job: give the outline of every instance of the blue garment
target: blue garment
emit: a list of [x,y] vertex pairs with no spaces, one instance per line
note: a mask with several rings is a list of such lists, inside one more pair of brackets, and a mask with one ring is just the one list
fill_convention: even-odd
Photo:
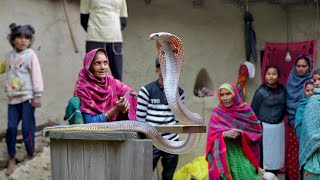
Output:
[[295,122],[294,121],[296,110],[297,105],[300,100],[303,97],[304,93],[304,84],[313,77],[311,72],[309,72],[301,76],[299,76],[297,72],[295,67],[294,66],[289,75],[286,86],[287,92],[287,97],[286,95],[287,101],[286,100],[287,106],[287,114],[289,121],[289,125],[294,125]]
[[104,114],[101,114],[94,116],[90,114],[84,113],[82,113],[84,121],[85,124],[90,123],[96,123],[103,122],[107,122],[106,118]]
[[304,114],[306,106],[309,100],[309,98],[305,97],[299,101],[297,105],[295,117],[295,122],[294,126],[295,130],[295,133],[299,141],[300,141],[301,127],[304,117]]
[[35,143],[34,145],[35,139],[35,116],[34,114],[35,110],[30,101],[31,100],[27,100],[22,103],[12,105],[8,104],[8,126],[6,136],[6,140],[8,153],[11,158],[15,157],[16,151],[16,140],[19,122],[22,120],[22,131],[23,139],[27,153],[30,157],[34,154],[35,148]]
[[[320,154],[318,150],[320,146],[320,88],[316,88],[312,91],[314,91],[314,95],[309,98],[309,102],[307,103],[305,111],[303,120],[301,124],[301,131],[299,145],[299,159],[300,167],[304,166],[310,159],[310,157],[318,157]],[[320,171],[320,161],[312,161],[314,164],[311,165],[315,168]]]

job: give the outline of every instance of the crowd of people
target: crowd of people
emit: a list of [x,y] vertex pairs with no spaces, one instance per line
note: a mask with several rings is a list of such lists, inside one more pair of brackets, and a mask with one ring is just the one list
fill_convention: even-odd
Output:
[[[301,55],[296,60],[285,85],[279,84],[280,70],[277,66],[270,66],[266,68],[263,84],[256,91],[250,104],[242,101],[235,85],[231,82],[222,83],[217,90],[218,105],[213,109],[209,123],[207,138],[206,155],[210,180],[230,179],[243,180],[254,180],[270,172],[276,174],[286,165],[286,176],[288,180],[309,179],[320,179],[320,110],[320,69],[313,71],[313,61],[306,55]],[[81,0],[81,24],[87,33],[86,48],[86,54],[83,61],[83,68],[80,70],[74,93],[79,111],[84,123],[107,122],[122,120],[136,120],[143,121],[152,125],[174,125],[178,121],[170,109],[164,93],[164,86],[159,61],[155,60],[155,69],[158,79],[142,87],[138,93],[122,82],[122,36],[121,32],[127,24],[127,9],[125,0],[106,1],[92,0]],[[5,61],[0,63],[0,73],[6,73],[6,92],[8,96],[8,125],[6,139],[8,154],[10,158],[6,174],[11,175],[16,167],[15,150],[17,131],[20,120],[22,121],[22,133],[27,152],[26,161],[32,159],[34,153],[35,115],[35,108],[41,107],[41,96],[44,89],[41,70],[37,55],[31,48],[35,31],[31,25],[18,25],[11,23],[8,38],[9,42],[13,49],[7,54]],[[167,153],[153,147],[153,170],[160,159],[163,167],[162,179],[172,179],[178,162],[178,155]],[[166,139],[175,141],[179,139],[179,135],[174,133],[166,133],[161,135]],[[184,91],[179,87],[179,92],[182,102],[184,99]],[[286,125],[285,116],[288,116],[287,133],[285,129]],[[74,113],[70,113],[66,118],[70,119]]]
[[[320,179],[320,136],[319,132],[320,122],[319,100],[320,86],[320,68],[312,72],[313,61],[306,55],[301,55],[296,59],[295,64],[291,71],[285,86],[279,83],[280,71],[277,67],[273,66],[266,67],[264,82],[256,91],[250,105],[241,101],[234,83],[224,83],[219,87],[217,97],[220,102],[217,107],[213,109],[209,125],[207,140],[206,155],[209,166],[209,179],[215,180],[224,179],[259,179],[257,174],[261,173],[262,177],[265,172],[271,172],[278,175],[280,169],[285,167],[286,173],[286,179],[291,180],[308,179]],[[288,116],[288,132],[286,135],[284,118]],[[287,149],[285,146],[287,138]]]

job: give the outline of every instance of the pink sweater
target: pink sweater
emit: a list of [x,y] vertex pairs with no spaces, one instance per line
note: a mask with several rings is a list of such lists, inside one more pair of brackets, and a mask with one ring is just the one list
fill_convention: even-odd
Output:
[[0,73],[5,73],[1,69],[3,69],[6,73],[6,90],[9,100],[9,104],[16,104],[21,103],[27,100],[31,99],[36,96],[41,96],[43,91],[43,82],[41,70],[38,58],[34,51],[31,49],[27,49],[18,53],[13,50],[8,53],[6,59],[5,68],[1,68],[0,69]]

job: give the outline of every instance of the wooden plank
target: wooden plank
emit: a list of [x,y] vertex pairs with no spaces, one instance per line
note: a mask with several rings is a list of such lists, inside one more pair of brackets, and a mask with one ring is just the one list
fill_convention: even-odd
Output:
[[134,144],[130,145],[133,146],[132,156],[134,157],[132,160],[132,167],[136,167],[136,164],[139,164],[140,167],[136,168],[133,171],[133,175],[131,176],[136,177],[132,179],[147,180],[153,179],[152,178],[153,171],[153,167],[152,148],[152,141],[144,140],[129,140]]
[[133,179],[142,180],[148,180],[152,179],[152,140],[144,139],[132,139],[123,141],[95,140],[73,140],[55,139],[51,138],[51,150],[52,176],[53,180],[69,180],[95,179],[129,180]]
[[105,159],[106,163],[105,170],[107,176],[109,176],[105,179],[116,180],[121,180],[123,179],[119,179],[121,173],[125,173],[122,171],[124,170],[120,168],[120,160],[119,156],[115,155],[119,152],[120,143],[121,144],[126,141],[105,141],[105,155],[106,153]]
[[84,156],[84,140],[68,140],[68,165],[69,175],[68,179],[71,180],[84,180]]
[[92,140],[121,140],[119,141],[130,139],[139,139],[140,137],[139,133],[138,132],[126,131],[48,131],[46,135],[47,137],[59,139],[73,139]]
[[84,142],[84,156],[85,172],[84,170],[86,180],[102,180],[109,179],[109,175],[108,177],[105,170],[106,164],[106,157],[105,157],[108,152],[105,151],[105,142],[103,141],[91,141],[87,140],[85,141]]
[[157,125],[159,126],[154,126],[159,132],[164,133],[206,133],[206,126],[198,125],[175,125],[171,126],[161,125]]
[[135,139],[137,140],[130,140],[124,141],[121,145],[120,149],[117,152],[117,159],[121,160],[117,162],[121,163],[120,164],[120,169],[119,176],[120,174],[119,180],[132,180],[130,179],[139,180],[148,180],[152,179],[152,173],[153,169],[152,162],[152,141],[150,140],[141,140]]
[[50,143],[51,165],[52,180],[68,180],[68,164],[67,159],[68,161],[68,155],[67,140],[62,140],[50,139]]

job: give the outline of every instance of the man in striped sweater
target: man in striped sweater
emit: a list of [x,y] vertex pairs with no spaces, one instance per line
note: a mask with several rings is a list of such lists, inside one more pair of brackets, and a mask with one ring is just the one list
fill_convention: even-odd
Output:
[[[175,117],[171,111],[169,106],[167,102],[163,86],[163,80],[160,68],[159,60],[157,57],[156,62],[156,74],[158,75],[159,79],[146,85],[147,86],[142,87],[138,94],[137,119],[137,120],[146,122],[152,125],[174,125],[178,122]],[[178,155],[171,154],[164,152],[160,150],[153,146],[153,170],[154,170],[160,157],[163,159],[161,160],[163,168],[162,177],[163,180],[171,180],[175,171],[178,161]],[[179,135],[175,133],[163,133],[162,137],[169,140],[178,140]],[[179,93],[181,97],[181,100],[184,100],[184,91],[179,87]]]

